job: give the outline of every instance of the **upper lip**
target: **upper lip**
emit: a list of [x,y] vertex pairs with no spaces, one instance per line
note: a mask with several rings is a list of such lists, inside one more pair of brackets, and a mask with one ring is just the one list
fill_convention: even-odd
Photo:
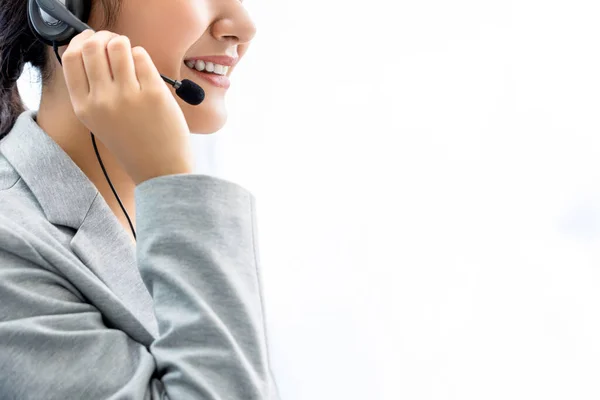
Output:
[[225,55],[219,55],[215,56],[202,56],[187,58],[186,61],[193,60],[193,61],[200,60],[206,61],[225,66],[234,66],[238,61],[240,57],[233,57]]

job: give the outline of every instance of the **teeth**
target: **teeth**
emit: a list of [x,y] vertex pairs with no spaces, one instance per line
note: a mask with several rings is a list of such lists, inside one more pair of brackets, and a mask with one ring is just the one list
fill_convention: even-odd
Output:
[[206,62],[202,60],[195,61],[191,60],[188,60],[183,63],[190,68],[195,69],[199,71],[203,71],[212,73],[220,75],[226,75],[230,67],[210,62]]

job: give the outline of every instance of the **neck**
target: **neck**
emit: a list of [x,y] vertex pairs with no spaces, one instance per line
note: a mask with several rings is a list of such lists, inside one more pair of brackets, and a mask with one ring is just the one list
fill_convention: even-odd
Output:
[[[69,156],[95,186],[107,203],[119,221],[127,231],[133,240],[133,235],[126,218],[103,172],[94,149],[89,129],[80,121],[74,113],[68,92],[63,80],[63,85],[56,85],[52,88],[43,88],[40,105],[37,117],[37,123]],[[103,164],[112,184],[128,214],[135,229],[135,201],[134,196],[135,184],[121,166],[118,161],[103,144],[100,139],[96,136],[96,145]]]

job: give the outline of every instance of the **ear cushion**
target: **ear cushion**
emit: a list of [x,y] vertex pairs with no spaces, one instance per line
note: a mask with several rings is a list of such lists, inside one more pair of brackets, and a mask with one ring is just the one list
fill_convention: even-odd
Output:
[[[42,15],[42,11],[37,4],[36,0],[28,0],[28,7],[27,11],[28,17],[28,23],[31,30],[37,38],[47,45],[51,46],[54,41],[59,47],[68,44],[78,33],[75,29],[60,21],[53,23],[47,22]],[[72,12],[76,17],[87,24],[90,14],[91,8],[91,0],[57,0],[64,3],[68,10]]]

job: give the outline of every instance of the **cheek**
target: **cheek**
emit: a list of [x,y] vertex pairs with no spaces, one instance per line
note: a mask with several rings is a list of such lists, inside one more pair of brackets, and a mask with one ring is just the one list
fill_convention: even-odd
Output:
[[209,10],[205,5],[205,1],[193,1],[185,0],[181,1],[175,0],[169,0],[169,10],[164,18],[168,18],[168,22],[163,25],[163,27],[169,27],[156,30],[154,34],[161,43],[165,52],[172,52],[177,51],[180,55],[180,59],[191,53],[192,47],[198,54],[198,47],[194,45],[204,36],[206,35],[210,24],[210,19]]
[[[117,31],[129,37],[133,46],[139,45],[145,48],[149,53],[158,69],[165,74],[175,75],[179,70],[185,55],[192,54],[190,50],[207,30],[210,22],[207,12],[202,10],[203,1],[171,0],[171,1],[159,4],[154,4],[154,10],[160,10],[152,13],[145,12],[141,18],[139,8],[135,15],[129,16],[127,10],[123,10],[122,17]],[[143,9],[150,10],[151,6],[144,6]],[[168,7],[163,6],[168,3]]]

